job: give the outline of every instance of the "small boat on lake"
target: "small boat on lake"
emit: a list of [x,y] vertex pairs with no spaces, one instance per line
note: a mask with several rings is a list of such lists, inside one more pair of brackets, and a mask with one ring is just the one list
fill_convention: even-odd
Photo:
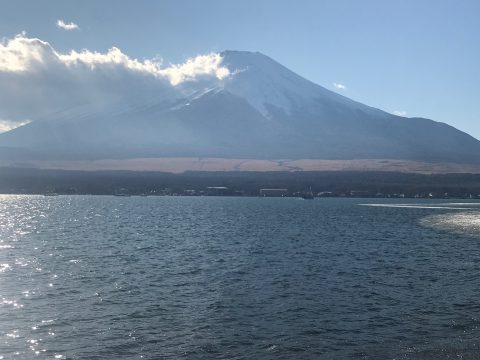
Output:
[[310,187],[310,190],[305,192],[302,192],[300,196],[301,196],[302,199],[314,199],[314,195]]

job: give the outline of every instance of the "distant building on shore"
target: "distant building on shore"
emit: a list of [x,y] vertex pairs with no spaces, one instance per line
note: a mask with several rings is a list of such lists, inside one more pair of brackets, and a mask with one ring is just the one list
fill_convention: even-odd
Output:
[[349,194],[350,197],[370,197],[372,196],[371,192],[367,191],[361,191],[351,190]]
[[317,193],[317,197],[333,197],[337,195],[334,192],[330,191],[322,191]]
[[283,197],[287,195],[288,194],[288,190],[286,189],[260,189],[260,196],[265,197]]
[[221,186],[213,186],[211,187],[207,187],[206,194],[209,196],[221,196],[232,195],[232,191],[227,187]]

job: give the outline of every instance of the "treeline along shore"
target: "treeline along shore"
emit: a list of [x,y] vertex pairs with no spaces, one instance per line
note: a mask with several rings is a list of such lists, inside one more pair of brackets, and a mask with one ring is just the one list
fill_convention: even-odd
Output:
[[351,172],[343,171],[309,172],[303,171],[289,172],[187,172],[179,174],[155,172],[115,171],[83,171],[43,170],[26,168],[0,167],[0,194],[47,194],[45,193],[80,195],[191,195],[259,196],[262,189],[283,189],[282,191],[265,194],[288,196],[296,196],[307,191],[319,196],[386,197],[469,198],[480,198],[480,174],[434,174],[430,175],[387,172]]

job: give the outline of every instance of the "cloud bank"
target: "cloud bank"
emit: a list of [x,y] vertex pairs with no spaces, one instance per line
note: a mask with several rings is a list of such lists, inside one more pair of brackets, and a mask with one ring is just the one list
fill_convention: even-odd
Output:
[[48,42],[35,38],[29,38],[22,34],[0,43],[0,119],[3,119],[0,131],[8,129],[10,122],[12,126],[28,119],[34,120],[59,112],[84,106],[112,104],[120,103],[124,105],[143,102],[147,99],[159,101],[182,97],[182,82],[197,82],[201,87],[210,81],[221,80],[230,75],[229,69],[222,66],[222,55],[213,53],[188,59],[185,63],[163,67],[161,62],[149,59],[141,60],[130,57],[114,46],[106,52],[99,52],[87,50],[78,51],[72,50],[67,53],[59,53]]
[[56,24],[58,28],[65,29],[63,30],[70,31],[79,29],[79,26],[76,24],[72,22],[68,23],[64,22],[65,21],[61,19],[59,20],[58,20]]

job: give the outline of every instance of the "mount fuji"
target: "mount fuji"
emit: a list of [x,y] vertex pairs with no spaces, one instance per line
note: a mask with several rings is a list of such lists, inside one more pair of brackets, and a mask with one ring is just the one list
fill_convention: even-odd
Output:
[[118,99],[107,104],[87,104],[50,115],[0,135],[0,158],[5,161],[64,160],[202,157],[230,159],[289,160],[308,159],[338,160],[383,159],[474,164],[480,163],[480,141],[446,124],[422,118],[408,118],[394,115],[349,99],[306,80],[270,58],[260,53],[237,51],[221,52],[221,65],[229,70],[229,76],[184,82],[159,93],[144,95],[131,99]]

